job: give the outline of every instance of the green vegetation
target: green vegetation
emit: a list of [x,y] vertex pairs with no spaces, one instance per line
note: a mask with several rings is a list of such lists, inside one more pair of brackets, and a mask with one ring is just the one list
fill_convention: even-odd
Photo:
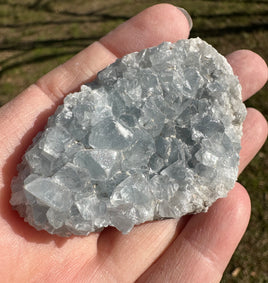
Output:
[[[39,77],[71,57],[92,42],[108,32],[121,23],[145,8],[161,1],[150,0],[94,0],[90,1],[78,0],[69,1],[33,0],[0,0],[0,106],[6,103]],[[217,48],[221,53],[226,54],[237,49],[250,49],[258,53],[267,60],[268,56],[268,16],[268,0],[259,1],[241,0],[216,1],[208,0],[182,0],[180,1],[165,1],[186,8],[193,17],[194,27],[191,33],[192,37],[199,36],[206,40]],[[247,231],[231,261],[224,275],[222,282],[268,282],[267,264],[268,260],[268,231],[267,227],[268,213],[267,207],[268,195],[267,187],[268,165],[268,144],[266,143],[250,165],[243,173],[240,178],[241,183],[248,189],[252,202],[252,217]],[[258,108],[268,118],[268,100],[266,88],[257,96],[248,100],[247,105]]]

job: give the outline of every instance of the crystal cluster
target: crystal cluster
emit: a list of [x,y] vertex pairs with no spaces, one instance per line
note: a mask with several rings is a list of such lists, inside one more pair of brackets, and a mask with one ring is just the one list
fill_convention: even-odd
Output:
[[185,214],[205,211],[216,199],[226,196],[227,192],[232,188],[237,177],[242,126],[246,113],[244,105],[241,100],[241,88],[238,81],[226,59],[211,46],[198,38],[172,43],[165,42],[158,46],[130,54],[118,60],[99,73],[96,80],[81,87],[81,91],[68,95],[64,102],[50,118],[44,131],[38,134],[24,156],[22,163],[18,166],[19,174],[13,179],[11,204],[27,222],[38,230],[44,229],[50,233],[62,236],[85,235],[112,225],[126,234],[136,225],[146,221],[167,218],[178,218]]

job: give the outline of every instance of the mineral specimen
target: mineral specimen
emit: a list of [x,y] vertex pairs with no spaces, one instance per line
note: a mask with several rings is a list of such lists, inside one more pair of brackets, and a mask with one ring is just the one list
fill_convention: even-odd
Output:
[[96,80],[82,87],[80,92],[69,94],[53,116],[51,116],[43,133],[37,135],[18,168],[19,174],[13,179],[11,204],[27,222],[39,230],[44,229],[49,232],[62,236],[85,235],[112,225],[126,234],[136,225],[146,221],[167,218],[178,218],[185,214],[206,211],[215,200],[226,195],[233,186],[237,177],[242,126],[246,113],[244,105],[241,101],[241,88],[238,81],[226,59],[211,46],[198,38],[172,43],[165,42],[158,46],[127,55],[99,73]]

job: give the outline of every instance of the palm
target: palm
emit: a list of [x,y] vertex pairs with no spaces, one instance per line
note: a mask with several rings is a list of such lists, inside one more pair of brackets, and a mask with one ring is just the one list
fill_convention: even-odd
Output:
[[[0,147],[1,157],[0,194],[1,260],[0,272],[4,282],[57,281],[124,282],[132,282],[136,280],[158,282],[215,282],[219,281],[224,270],[247,225],[250,212],[250,203],[247,193],[238,183],[226,199],[219,200],[211,207],[208,213],[184,217],[180,221],[174,220],[159,221],[138,226],[129,235],[123,235],[111,227],[100,233],[94,233],[87,237],[74,237],[67,239],[52,236],[43,231],[38,232],[24,222],[11,208],[9,204],[11,179],[16,173],[16,165],[33,137],[44,125],[48,117],[66,94],[74,90],[85,81],[92,79],[97,72],[108,64],[114,61],[116,57],[157,44],[163,41],[174,41],[189,36],[189,27],[184,15],[171,5],[161,4],[148,9],[89,47],[68,62],[49,73],[0,110],[0,121],[1,135]],[[267,67],[259,56],[249,51],[237,51],[227,57],[242,85],[244,99],[248,98],[261,88],[267,79]],[[261,114],[250,108],[244,126],[240,166],[240,171],[244,168],[260,148],[267,136],[267,125]],[[79,64],[78,70],[73,68]],[[242,65],[246,63],[246,68]]]

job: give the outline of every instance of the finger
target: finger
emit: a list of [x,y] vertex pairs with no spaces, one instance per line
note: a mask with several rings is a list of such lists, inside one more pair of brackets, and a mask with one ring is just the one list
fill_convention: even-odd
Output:
[[167,4],[159,4],[161,5],[156,5],[149,9],[148,8],[128,22],[121,25],[115,30],[110,32],[100,40],[102,44],[119,57],[121,57],[128,53],[142,50],[142,49],[157,45],[165,41],[175,42],[179,39],[188,38],[190,28],[189,23],[185,16],[188,15],[186,13],[171,5]]
[[228,198],[220,199],[210,208],[208,212],[195,215],[191,218],[181,233],[164,254],[142,275],[137,282],[219,282],[226,267],[248,224],[250,213],[250,201],[245,189],[237,183],[234,189],[229,193]]
[[[117,57],[121,57],[127,54],[135,51],[139,51],[150,46],[156,45],[164,41],[175,41],[183,38],[187,38],[189,34],[189,28],[188,21],[183,13],[178,9],[172,5],[166,4],[161,4],[150,7],[128,21],[124,23],[95,43],[87,48],[58,68],[49,73],[40,79],[37,84],[44,92],[51,96],[54,101],[59,102],[61,98],[75,89],[85,82],[93,78],[95,74],[109,64],[113,62]],[[60,86],[59,81],[58,75],[60,75]]]
[[241,143],[240,160],[239,169],[239,173],[241,173],[247,165],[250,162],[260,149],[264,143],[267,137],[268,133],[268,129],[267,122],[261,113],[257,110],[252,108],[247,108],[247,115],[245,120],[243,124],[243,134]]
[[235,75],[237,75],[242,86],[242,94],[243,100],[247,99],[255,93],[262,88],[267,81],[268,75],[268,71],[267,66],[264,60],[260,56],[253,52],[249,50],[238,50],[228,55],[227,58],[228,61],[232,67]]
[[[113,228],[108,228],[102,232],[98,240],[98,255],[97,259],[98,263],[98,268],[94,275],[90,277],[90,282],[110,282],[113,277],[115,282],[133,282],[151,265],[152,261],[156,260],[166,248],[174,239],[187,223],[189,216],[185,216],[180,221],[173,219],[147,223],[135,227],[129,234],[125,235]],[[93,272],[85,266],[84,270],[80,271],[81,278],[88,278]]]

